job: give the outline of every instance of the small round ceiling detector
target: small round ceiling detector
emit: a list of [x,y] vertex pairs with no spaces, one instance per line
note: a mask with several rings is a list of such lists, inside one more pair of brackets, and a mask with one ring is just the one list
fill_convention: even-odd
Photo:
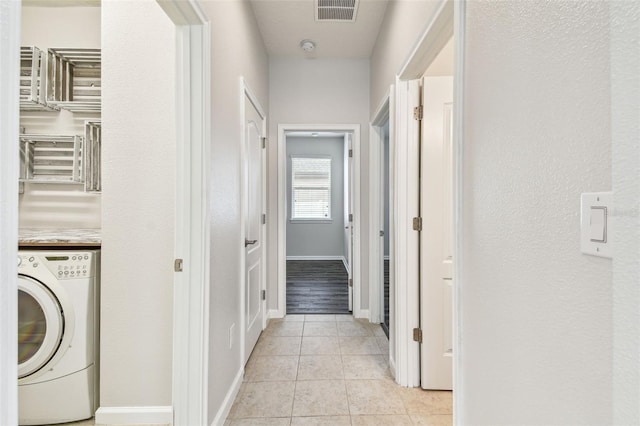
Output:
[[308,53],[311,53],[315,48],[315,43],[311,40],[305,39],[300,42],[300,45],[301,49]]

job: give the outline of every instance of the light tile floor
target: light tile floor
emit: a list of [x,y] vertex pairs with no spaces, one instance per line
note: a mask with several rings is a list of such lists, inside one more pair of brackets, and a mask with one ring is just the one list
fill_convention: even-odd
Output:
[[388,362],[388,341],[380,326],[356,319],[348,315],[291,315],[282,320],[272,320],[260,338],[246,367],[244,381],[224,426],[275,425],[336,425],[420,425],[443,426],[452,424],[452,392],[425,390],[399,387],[390,374]]

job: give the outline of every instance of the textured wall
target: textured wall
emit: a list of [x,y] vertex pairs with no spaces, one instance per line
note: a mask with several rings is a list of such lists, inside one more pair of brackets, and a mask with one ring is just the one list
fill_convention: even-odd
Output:
[[611,26],[611,57],[612,157],[613,189],[615,208],[612,222],[613,228],[612,240],[614,244],[613,273],[614,305],[614,331],[613,424],[640,424],[640,222],[640,25],[640,2],[612,2],[610,6]]
[[463,246],[462,259],[463,282],[461,311],[462,331],[460,352],[462,380],[458,421],[462,424],[607,424],[611,423],[612,343],[612,261],[580,254],[580,193],[611,190],[611,152],[608,2],[475,1],[467,3],[464,126]]
[[[244,234],[240,226],[241,143],[242,139],[240,111],[240,77],[243,76],[268,116],[268,64],[267,57],[250,4],[246,1],[202,1],[203,10],[210,20],[212,34],[211,69],[212,122],[210,219],[211,227],[210,341],[209,366],[209,424],[214,419],[228,393],[232,388],[233,381],[243,367],[240,352],[240,322],[242,313],[240,271],[240,256],[245,253],[242,245]],[[233,346],[229,349],[229,330],[234,323]]]
[[271,219],[268,223],[269,259],[268,278],[268,309],[277,309],[277,270],[276,266],[277,244],[277,134],[278,124],[360,124],[361,152],[361,189],[361,259],[362,283],[361,299],[362,309],[368,309],[368,234],[368,168],[369,112],[369,61],[360,59],[353,60],[287,59],[271,58],[269,66],[269,103],[270,107],[268,161],[269,166],[268,187],[268,214]]
[[154,0],[132,2],[102,1],[103,59],[103,223],[101,317],[101,407],[167,406],[172,404],[172,309],[175,206],[175,28]]
[[[287,137],[287,256],[339,256],[346,257],[345,249],[344,196],[344,137],[332,138],[319,138]],[[317,156],[328,156],[332,158],[331,195],[331,221],[327,223],[301,222],[291,222],[291,166],[290,155],[302,156],[306,155]]]
[[410,54],[443,0],[391,0],[388,5],[378,37],[371,58],[370,114],[373,114],[387,93],[390,85],[395,83],[395,77]]
[[[19,227],[48,228],[54,227],[65,228],[101,228],[101,195],[93,193],[85,193],[83,185],[55,184],[32,184],[26,183],[24,193],[19,196]],[[101,48],[101,11],[99,7],[22,7],[21,46],[35,46],[44,51],[50,47]],[[57,112],[39,112],[21,111],[20,125],[24,128],[26,133],[64,135],[84,135],[84,120],[100,118],[100,113],[72,113],[65,110]]]

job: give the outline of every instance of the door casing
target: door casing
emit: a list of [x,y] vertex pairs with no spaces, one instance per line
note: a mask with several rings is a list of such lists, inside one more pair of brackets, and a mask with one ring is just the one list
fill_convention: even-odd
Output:
[[[18,321],[17,251],[18,243],[18,143],[0,143],[0,158],[2,162],[0,169],[0,345],[4,348],[0,352],[0,424],[18,424],[18,415],[17,355],[18,349],[17,335]],[[21,1],[3,2],[0,8],[0,48],[2,52],[0,59],[0,96],[3,100],[0,104],[0,140],[6,141],[14,140],[19,133],[19,89],[18,84],[20,63],[19,59],[21,32]],[[5,161],[12,158],[16,161]]]
[[361,309],[361,276],[360,209],[360,124],[278,124],[278,181],[277,185],[278,191],[278,212],[277,255],[276,262],[278,282],[278,308],[269,312],[270,318],[283,318],[286,314],[286,225],[287,215],[286,202],[287,198],[286,177],[286,133],[293,131],[321,131],[353,133],[353,141],[354,183],[355,189],[353,195],[354,199],[353,246],[353,263],[352,267],[353,275],[353,315],[357,318],[369,318],[369,311]]
[[[399,97],[404,91],[409,81],[421,77],[441,49],[452,36],[454,37],[454,68],[453,155],[455,164],[453,185],[454,243],[453,255],[456,260],[453,273],[455,277],[454,294],[454,321],[453,325],[454,341],[453,377],[454,389],[454,424],[465,421],[458,416],[461,412],[463,389],[460,354],[463,341],[463,333],[460,314],[463,301],[464,277],[460,266],[463,262],[462,239],[464,232],[461,215],[463,209],[462,190],[463,175],[461,167],[463,155],[464,101],[464,81],[465,65],[464,60],[466,3],[462,1],[445,0],[428,25],[411,53],[401,68],[396,80],[396,93]],[[405,355],[413,336],[410,324],[417,323],[416,313],[396,310],[396,316],[398,337],[396,343],[397,359],[403,361],[411,359]],[[397,365],[402,361],[397,361],[396,370],[403,374],[396,374],[396,380],[400,385],[409,386],[408,377],[414,377],[419,371],[419,361],[417,356],[414,361],[404,365]],[[405,305],[418,294],[401,290],[401,286],[396,286],[396,307]],[[402,127],[409,126],[406,112],[402,116],[399,105],[397,108],[396,135],[399,141],[403,132]],[[407,214],[407,210],[397,210],[396,224],[399,228],[399,217],[403,214]],[[397,194],[394,203],[404,202],[403,196]],[[396,244],[403,243],[405,236],[396,236]],[[417,271],[418,263],[411,263],[407,266]],[[396,267],[396,280],[401,266]],[[401,103],[396,97],[396,106]]]
[[211,30],[209,21],[197,1],[156,0],[176,27],[176,130],[176,195],[175,258],[183,260],[182,271],[174,272],[172,398],[174,425],[206,424],[208,413],[209,286],[211,270],[209,265],[210,243],[209,204],[208,200],[210,183],[209,163],[211,148],[211,131],[210,122],[211,100],[210,96],[211,74],[210,58]]

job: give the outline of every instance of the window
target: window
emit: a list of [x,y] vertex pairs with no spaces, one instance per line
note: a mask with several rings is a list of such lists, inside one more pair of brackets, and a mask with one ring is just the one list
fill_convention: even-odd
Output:
[[295,157],[291,156],[292,199],[291,220],[331,220],[331,158],[325,157]]

